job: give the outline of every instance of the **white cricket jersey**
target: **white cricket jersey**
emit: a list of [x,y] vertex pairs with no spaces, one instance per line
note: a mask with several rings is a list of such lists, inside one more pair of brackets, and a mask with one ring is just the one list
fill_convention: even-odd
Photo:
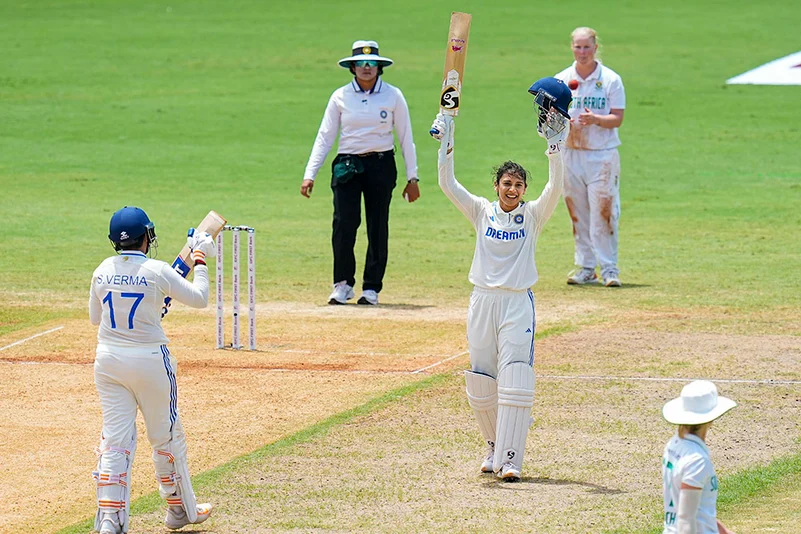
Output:
[[165,297],[169,296],[178,301],[195,308],[202,308],[207,305],[209,292],[208,271],[206,265],[195,265],[194,270],[194,283],[183,278],[165,262],[148,258],[144,253],[136,251],[126,251],[105,259],[94,272],[89,294],[89,311],[91,324],[100,325],[98,332],[98,343],[118,345],[158,345],[167,344],[168,340],[161,325],[162,309]]
[[677,519],[680,487],[682,483],[703,489],[697,517],[697,534],[718,534],[716,519],[716,502],[718,491],[718,482],[706,444],[697,436],[688,433],[683,440],[676,434],[667,444],[664,450],[662,462],[664,501],[663,534],[677,534]]
[[521,202],[517,208],[507,213],[502,210],[496,200],[491,203],[488,199],[472,195],[455,179],[453,167],[453,152],[446,159],[446,163],[439,166],[439,185],[446,195],[472,223],[476,231],[476,246],[469,277],[470,282],[478,287],[492,289],[527,290],[538,280],[535,258],[536,241],[546,221],[550,218],[562,194],[564,181],[564,170],[561,152],[549,156],[549,180],[539,198],[532,202]]
[[618,128],[606,128],[596,125],[582,126],[577,119],[580,114],[585,112],[585,108],[596,114],[603,115],[609,115],[611,109],[625,109],[625,92],[621,77],[612,70],[598,61],[596,69],[585,79],[580,77],[576,71],[576,62],[554,76],[568,84],[571,80],[576,80],[579,84],[577,89],[572,90],[572,100],[569,110],[571,121],[571,130],[565,146],[569,149],[590,150],[604,150],[618,147],[621,143],[618,132]]
[[335,91],[329,99],[303,178],[314,180],[325,160],[338,134],[338,154],[361,154],[373,152],[385,152],[394,149],[393,127],[397,132],[408,179],[417,177],[416,149],[413,140],[411,124],[407,103],[401,91],[378,77],[375,85],[372,90],[366,92],[362,90],[355,80]]

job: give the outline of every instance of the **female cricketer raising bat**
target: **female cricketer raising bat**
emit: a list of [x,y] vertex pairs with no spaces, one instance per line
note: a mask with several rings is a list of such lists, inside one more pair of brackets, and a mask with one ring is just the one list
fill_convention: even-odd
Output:
[[535,318],[534,296],[530,288],[538,279],[535,258],[536,241],[546,221],[550,218],[562,194],[564,175],[562,148],[569,132],[568,111],[572,94],[564,82],[554,78],[543,78],[531,86],[529,92],[535,96],[534,104],[538,120],[537,131],[548,143],[549,180],[539,198],[531,203],[521,200],[527,189],[528,173],[522,166],[509,160],[495,170],[494,186],[498,199],[493,201],[472,195],[454,177],[454,118],[439,113],[432,127],[432,135],[441,141],[439,153],[439,184],[445,194],[472,223],[476,231],[476,247],[468,280],[475,285],[470,300],[467,323],[471,370],[465,372],[468,400],[476,415],[481,433],[488,445],[488,452],[481,466],[481,472],[492,472],[505,481],[519,481],[533,401],[535,380],[533,371]]

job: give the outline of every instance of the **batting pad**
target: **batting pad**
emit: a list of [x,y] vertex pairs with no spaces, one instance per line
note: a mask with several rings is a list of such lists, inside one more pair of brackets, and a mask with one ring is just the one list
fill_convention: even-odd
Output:
[[497,473],[505,463],[512,462],[518,470],[522,470],[522,465],[527,435],[530,423],[530,415],[534,394],[534,377],[533,368],[524,362],[513,362],[501,370],[498,379],[498,404],[497,435],[493,469]]
[[171,440],[159,447],[154,447],[152,455],[154,461],[160,494],[170,506],[182,506],[188,519],[191,523],[197,522],[197,507],[196,498],[192,487],[187,460],[187,450],[185,434],[179,420],[176,420]]
[[497,381],[490,376],[465,370],[466,391],[469,404],[474,411],[481,433],[487,443],[491,446],[495,446],[498,409],[498,388]]
[[101,434],[100,446],[96,450],[98,457],[97,471],[92,472],[96,485],[98,508],[95,521],[95,530],[99,531],[104,513],[117,513],[122,533],[127,533],[129,526],[130,504],[130,475],[135,453],[137,438],[136,430],[134,426],[131,441],[127,448],[108,446],[105,439]]

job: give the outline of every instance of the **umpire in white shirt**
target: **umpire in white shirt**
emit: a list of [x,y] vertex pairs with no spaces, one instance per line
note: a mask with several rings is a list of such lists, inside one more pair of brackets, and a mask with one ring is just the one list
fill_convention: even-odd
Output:
[[355,41],[352,47],[352,55],[339,60],[339,65],[350,70],[355,79],[333,92],[329,100],[306,168],[300,192],[307,198],[311,196],[316,175],[323,164],[338,134],[338,153],[332,164],[332,186],[334,209],[332,243],[334,257],[333,276],[334,288],[329,298],[329,304],[344,304],[354,297],[356,265],[354,249],[358,227],[361,222],[361,198],[364,194],[368,244],[362,283],[363,292],[357,304],[377,305],[388,258],[389,208],[397,177],[394,149],[393,128],[397,133],[405,163],[407,182],[402,195],[411,203],[419,198],[416,155],[407,103],[399,89],[385,82],[381,77],[384,68],[392,65],[393,60],[380,56],[376,41]]

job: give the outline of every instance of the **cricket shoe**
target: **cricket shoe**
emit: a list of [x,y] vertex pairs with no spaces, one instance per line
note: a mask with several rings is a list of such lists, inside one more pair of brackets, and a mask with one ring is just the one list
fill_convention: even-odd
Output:
[[362,296],[358,299],[357,303],[361,305],[378,305],[378,294],[373,290],[364,290]]
[[567,284],[572,285],[581,285],[595,283],[599,280],[594,269],[584,268],[574,270],[570,273],[567,280]]
[[618,269],[610,269],[608,270],[602,271],[601,276],[602,282],[605,287],[621,287],[621,284],[617,270]]
[[180,529],[189,524],[198,524],[203,522],[210,517],[212,510],[212,505],[208,503],[205,503],[196,505],[197,513],[197,518],[195,522],[190,522],[184,509],[178,506],[168,506],[167,513],[165,520],[165,526],[172,530]]
[[116,513],[104,513],[104,514],[99,531],[100,534],[120,534],[122,530],[119,520],[118,514]]
[[348,300],[354,298],[355,294],[352,286],[348,285],[346,281],[342,281],[335,284],[333,291],[329,297],[328,303],[332,305],[342,305],[346,304]]
[[481,473],[493,473],[493,468],[494,454],[495,452],[494,445],[488,445],[486,456],[483,461],[481,465]]
[[520,481],[520,471],[514,464],[510,462],[506,462],[497,473],[497,477],[506,482],[516,482]]

